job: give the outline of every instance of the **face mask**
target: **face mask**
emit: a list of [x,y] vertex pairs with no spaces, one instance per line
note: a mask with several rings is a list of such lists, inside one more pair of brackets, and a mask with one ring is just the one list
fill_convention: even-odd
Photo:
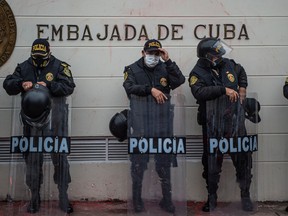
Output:
[[145,63],[149,68],[153,68],[154,67],[159,63],[160,57],[160,56],[146,54],[146,56],[144,58]]
[[32,60],[35,67],[36,66],[38,68],[43,68],[47,66],[49,62],[50,56],[43,57],[41,56],[32,56]]

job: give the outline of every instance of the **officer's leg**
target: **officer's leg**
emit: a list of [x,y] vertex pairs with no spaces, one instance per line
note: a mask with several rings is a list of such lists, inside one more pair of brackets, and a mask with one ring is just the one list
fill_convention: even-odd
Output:
[[218,152],[214,154],[209,154],[208,152],[207,135],[206,137],[204,133],[203,140],[203,147],[202,162],[204,170],[202,174],[202,176],[206,181],[206,186],[208,193],[208,197],[207,201],[202,208],[202,211],[207,212],[213,211],[217,206],[217,193],[218,185],[220,177],[221,169],[223,160],[223,156],[222,154]]
[[243,153],[231,154],[231,156],[234,166],[236,170],[236,178],[239,185],[241,191],[241,195],[242,209],[246,211],[253,211],[253,204],[250,198],[250,188],[252,177],[252,172],[251,174],[252,166],[252,154],[253,153],[249,152],[247,153]]
[[71,178],[69,170],[69,165],[66,154],[51,154],[51,158],[54,166],[54,181],[56,185],[57,183],[59,194],[59,206],[61,210],[67,213],[71,213],[73,212],[73,208],[69,201],[67,192],[68,188],[68,184],[71,182]]
[[144,173],[144,172],[147,168],[147,155],[131,155],[130,159],[131,161],[131,167],[132,187],[132,193],[133,205],[135,212],[140,212],[144,210],[144,206],[141,195],[142,193],[142,184]]
[[27,208],[27,212],[31,213],[35,213],[39,211],[40,205],[40,187],[43,182],[43,173],[42,169],[43,161],[43,157],[42,153],[25,153],[24,155],[26,166],[26,183],[30,190],[31,194],[31,199],[29,204]]
[[172,198],[171,179],[171,170],[172,155],[155,155],[155,162],[156,170],[160,179],[161,183],[162,193],[163,197],[159,204],[161,208],[168,212],[172,212],[171,213],[175,212],[175,207],[172,202]]

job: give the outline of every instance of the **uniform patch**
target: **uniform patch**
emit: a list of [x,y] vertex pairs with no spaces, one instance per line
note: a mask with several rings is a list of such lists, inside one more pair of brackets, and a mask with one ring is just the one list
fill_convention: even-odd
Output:
[[234,82],[235,80],[235,79],[234,75],[228,72],[227,75],[227,77],[230,82]]
[[288,76],[285,81],[285,84],[288,84]]
[[69,66],[71,65],[67,65],[69,64],[63,62],[61,65],[64,67],[63,72],[67,77],[72,77],[71,70],[70,72]]
[[126,70],[124,73],[124,82],[128,77],[128,72]]
[[198,80],[199,79],[195,76],[191,76],[190,81],[190,86],[194,85]]
[[160,80],[160,84],[164,87],[166,87],[168,83],[167,84],[167,79],[165,78],[161,78]]
[[46,80],[48,81],[52,81],[54,78],[53,74],[50,72],[46,74]]

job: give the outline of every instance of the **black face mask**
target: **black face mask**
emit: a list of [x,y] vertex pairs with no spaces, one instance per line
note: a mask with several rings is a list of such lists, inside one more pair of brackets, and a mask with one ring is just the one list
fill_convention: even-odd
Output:
[[49,56],[44,57],[42,56],[32,56],[32,60],[35,67],[36,66],[38,68],[43,68],[47,66],[49,62],[49,58],[50,60]]

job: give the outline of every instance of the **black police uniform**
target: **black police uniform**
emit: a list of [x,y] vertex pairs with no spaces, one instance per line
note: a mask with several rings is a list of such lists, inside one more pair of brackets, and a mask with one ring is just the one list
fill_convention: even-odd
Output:
[[[205,59],[199,59],[197,63],[190,73],[189,76],[189,84],[192,93],[197,100],[199,105],[197,119],[198,123],[202,125],[203,141],[203,149],[202,162],[204,169],[202,176],[206,181],[208,193],[208,198],[215,199],[217,200],[217,191],[223,159],[223,155],[220,151],[214,154],[208,154],[208,137],[231,137],[233,132],[240,136],[246,135],[246,131],[244,123],[245,118],[244,111],[241,106],[237,109],[236,103],[230,102],[228,97],[225,97],[226,92],[225,87],[238,91],[238,87],[246,88],[248,84],[246,72],[242,66],[234,62],[234,60],[223,58],[222,62],[215,67],[212,67],[210,62]],[[241,191],[241,196],[243,199],[250,196],[249,191],[252,176],[251,172],[252,164],[252,158],[251,153],[235,153],[230,155],[236,170],[236,175]],[[212,132],[207,128],[211,122],[211,120],[207,118],[206,113],[206,101],[212,100],[222,97],[224,98],[223,107],[219,112],[224,113],[223,115],[224,121],[216,123],[220,127],[224,127],[221,132]],[[233,128],[232,115],[234,114],[239,117],[240,121],[239,120],[237,129]]]
[[[51,121],[51,125],[40,130],[32,127],[30,125],[24,124],[24,136],[46,135],[47,136],[51,135],[60,136],[68,136],[68,106],[66,103],[66,97],[73,93],[75,86],[71,72],[68,64],[59,60],[51,55],[49,63],[46,67],[39,69],[33,65],[31,57],[27,60],[20,64],[18,64],[13,74],[7,76],[4,81],[3,86],[9,95],[16,95],[20,93],[24,95],[25,92],[22,86],[22,82],[29,81],[35,83],[43,81],[47,86],[52,97]],[[67,192],[68,185],[71,181],[71,177],[69,171],[69,165],[66,154],[51,154],[51,158],[54,166],[54,182],[58,185],[60,206],[65,212],[69,205]],[[26,153],[24,155],[27,168],[26,175],[26,183],[29,187],[32,193],[32,200],[39,204],[40,196],[39,192],[40,187],[43,182],[43,173],[42,169],[43,161],[43,154],[39,153]]]
[[[185,82],[185,78],[175,62],[169,60],[164,63],[160,61],[154,68],[149,68],[145,65],[143,57],[134,63],[126,67],[124,71],[124,81],[123,85],[130,100],[130,111],[128,116],[128,120],[131,124],[133,128],[133,133],[128,136],[141,137],[171,137],[173,134],[173,108],[170,102],[170,91],[176,88]],[[158,175],[160,177],[163,197],[160,203],[161,207],[169,211],[174,211],[174,207],[172,203],[171,196],[170,168],[172,164],[176,165],[176,160],[172,155],[155,155],[155,164]],[[142,183],[144,172],[147,168],[147,163],[149,159],[149,155],[134,154],[130,156],[131,164],[132,187],[133,197],[133,203],[135,211],[143,211],[143,205],[141,197]],[[169,99],[163,104],[159,105],[151,94],[151,90],[153,87],[163,92]]]

